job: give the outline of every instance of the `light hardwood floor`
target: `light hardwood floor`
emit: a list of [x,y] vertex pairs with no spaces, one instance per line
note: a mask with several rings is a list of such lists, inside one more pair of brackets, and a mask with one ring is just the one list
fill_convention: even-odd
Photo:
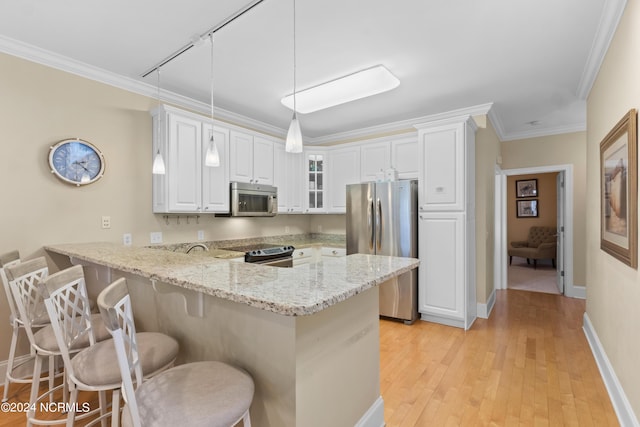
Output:
[[[497,300],[490,319],[478,319],[469,331],[420,321],[411,326],[384,320],[380,321],[381,345],[381,391],[385,406],[385,420],[388,427],[463,426],[614,426],[619,425],[582,329],[582,318],[585,308],[585,301],[550,294],[511,290],[497,291]],[[0,413],[0,426],[24,426],[24,415]],[[28,402],[28,387],[14,386],[11,401]],[[95,401],[95,397],[84,395],[89,399]]]
[[512,290],[497,291],[497,300],[490,319],[478,319],[469,331],[420,321],[411,326],[389,321],[381,321],[381,392],[385,406],[385,420],[388,427],[433,426],[614,426],[619,424],[582,329],[582,318],[585,308],[585,301],[551,294]]

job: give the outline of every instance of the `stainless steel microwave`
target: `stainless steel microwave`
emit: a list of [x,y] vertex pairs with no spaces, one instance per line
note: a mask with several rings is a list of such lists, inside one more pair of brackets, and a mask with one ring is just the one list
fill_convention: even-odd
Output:
[[230,212],[229,216],[236,217],[244,217],[275,216],[277,213],[277,187],[261,184],[253,184],[237,182],[230,182]]

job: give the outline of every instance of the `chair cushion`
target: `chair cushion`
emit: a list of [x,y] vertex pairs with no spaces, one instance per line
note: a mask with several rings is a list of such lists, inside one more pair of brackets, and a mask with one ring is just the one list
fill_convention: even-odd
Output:
[[[34,333],[35,345],[40,349],[50,352],[59,353],[59,348],[53,331],[53,327],[50,324],[45,326],[41,329]],[[110,334],[105,327],[100,314],[91,314],[91,323],[95,338],[97,342],[103,341],[110,338]],[[89,338],[87,334],[82,338],[74,343],[72,350],[77,350],[89,346]]]
[[[240,419],[249,408],[253,399],[254,385],[252,378],[244,371],[221,362],[197,362],[178,366],[159,374],[141,385],[135,392],[141,419],[141,425],[148,426],[228,427]],[[122,426],[132,426],[128,405],[124,406],[122,420]]]
[[[98,343],[78,353],[71,361],[76,379],[84,384],[94,386],[104,386],[111,385],[118,386],[122,381],[113,339],[109,339]],[[147,376],[155,373],[171,364],[177,356],[179,347],[176,340],[162,333],[150,332],[142,332],[136,334],[143,375]]]

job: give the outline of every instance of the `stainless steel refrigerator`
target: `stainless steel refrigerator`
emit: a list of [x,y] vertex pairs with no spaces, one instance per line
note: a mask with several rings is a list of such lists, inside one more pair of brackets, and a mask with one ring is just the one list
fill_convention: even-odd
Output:
[[[402,180],[389,182],[369,183],[347,185],[346,200],[347,254],[361,253],[405,257],[418,257],[417,206],[417,196],[418,184],[417,180]],[[403,320],[408,324],[412,323],[418,318],[417,291],[418,276],[416,268],[379,285],[380,316]]]

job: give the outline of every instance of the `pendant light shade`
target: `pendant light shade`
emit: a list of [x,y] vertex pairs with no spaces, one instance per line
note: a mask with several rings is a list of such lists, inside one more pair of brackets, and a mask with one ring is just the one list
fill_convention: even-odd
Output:
[[285,151],[291,153],[301,153],[303,150],[303,140],[299,121],[297,117],[296,102],[296,2],[293,0],[293,108],[293,115],[286,138]]
[[152,173],[158,175],[163,175],[166,173],[165,164],[162,155],[161,156],[160,151],[159,148],[154,159],[152,170]]
[[213,124],[214,116],[214,97],[213,92],[214,78],[213,74],[214,70],[214,58],[213,45],[214,41],[213,37],[213,33],[209,34],[211,48],[210,69],[210,102],[212,126],[211,134],[205,157],[205,166],[210,167],[220,167],[220,161],[219,154],[214,136]]
[[218,151],[213,135],[212,135],[209,142],[206,153],[205,160],[205,165],[209,167],[216,167],[220,166],[220,160]]
[[296,112],[294,111],[292,119],[287,135],[286,140],[285,151],[292,153],[301,153],[303,150],[303,143],[301,130],[299,122],[297,118]]
[[[158,148],[157,152],[154,158],[152,169],[152,174],[157,175],[164,175],[166,172],[164,160],[160,152],[160,148]],[[160,106],[160,69],[158,66],[157,71],[157,99],[158,109]],[[157,123],[157,127],[156,138],[159,146],[161,139],[160,130],[161,128],[160,124],[161,120],[160,116],[160,112],[158,110]]]

